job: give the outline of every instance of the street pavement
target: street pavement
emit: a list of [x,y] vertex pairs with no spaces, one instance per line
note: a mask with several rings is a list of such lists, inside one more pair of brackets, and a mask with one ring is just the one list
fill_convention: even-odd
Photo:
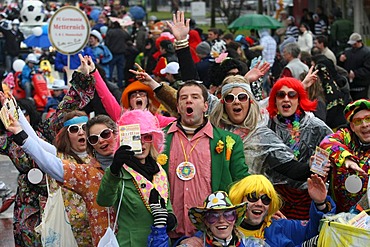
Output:
[[[13,215],[13,210],[14,204],[12,204],[8,210],[0,214],[0,247],[10,247],[14,246],[13,231],[13,225],[12,221]],[[0,181],[2,181],[14,192],[16,192],[17,184],[17,180],[18,172],[8,157],[0,154]],[[1,204],[1,199],[0,202]]]

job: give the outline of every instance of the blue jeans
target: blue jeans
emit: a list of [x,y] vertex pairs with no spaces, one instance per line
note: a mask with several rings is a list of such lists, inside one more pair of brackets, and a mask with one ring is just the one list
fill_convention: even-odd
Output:
[[109,80],[112,81],[113,81],[113,73],[114,67],[116,67],[117,73],[117,77],[118,82],[117,83],[119,87],[123,87],[124,73],[125,61],[126,63],[125,55],[123,54],[113,54],[113,57],[109,64],[109,76],[110,74]]
[[26,82],[22,84],[22,88],[24,89],[26,94],[26,98],[32,98],[32,82],[28,81],[29,82]]

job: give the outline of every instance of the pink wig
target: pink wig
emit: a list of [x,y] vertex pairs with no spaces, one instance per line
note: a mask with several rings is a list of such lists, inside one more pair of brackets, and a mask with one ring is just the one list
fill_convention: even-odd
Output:
[[291,77],[285,77],[280,79],[276,82],[272,88],[269,96],[269,100],[268,104],[267,109],[271,118],[275,116],[278,112],[276,102],[276,93],[284,86],[285,86],[294,90],[298,93],[299,96],[298,101],[298,107],[304,111],[311,111],[311,112],[316,110],[317,103],[316,99],[315,101],[310,101],[306,92],[301,82],[301,81]]
[[149,133],[153,135],[153,145],[157,152],[160,153],[163,151],[164,145],[164,133],[160,127],[159,128],[159,123],[157,119],[150,111],[144,110],[132,110],[130,111],[126,111],[120,118],[117,122],[118,126],[122,125],[139,124],[140,126],[140,130],[141,134],[145,134]]

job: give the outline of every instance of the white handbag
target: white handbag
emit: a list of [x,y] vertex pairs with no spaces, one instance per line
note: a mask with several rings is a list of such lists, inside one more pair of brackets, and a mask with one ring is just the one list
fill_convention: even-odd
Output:
[[43,247],[52,247],[56,246],[65,247],[76,247],[78,246],[72,231],[68,216],[65,210],[64,202],[61,191],[61,187],[58,188],[55,193],[50,193],[48,181],[47,176],[46,178],[48,194],[48,198],[42,216],[41,223],[35,227],[35,231],[41,234],[41,239]]
[[[105,233],[98,243],[98,247],[119,247],[119,245],[113,230],[112,230],[110,222],[110,213],[109,208],[107,208],[108,212],[108,227]],[[123,179],[122,187],[119,204],[118,205],[115,221],[113,227],[113,229],[116,229],[117,224],[118,216],[120,209],[123,196],[124,188],[124,186],[125,184]]]

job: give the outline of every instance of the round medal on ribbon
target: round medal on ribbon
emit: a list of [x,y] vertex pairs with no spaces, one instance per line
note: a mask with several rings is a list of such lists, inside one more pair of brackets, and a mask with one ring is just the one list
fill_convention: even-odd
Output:
[[351,175],[346,179],[345,183],[345,187],[348,192],[353,193],[358,193],[362,188],[362,180],[356,175]]
[[176,169],[176,173],[179,179],[186,181],[189,180],[193,179],[196,173],[196,169],[194,165],[195,164],[193,164],[189,162],[181,162]]
[[41,170],[37,168],[33,168],[28,172],[27,177],[30,183],[34,184],[38,184],[42,181],[43,177],[43,174]]

